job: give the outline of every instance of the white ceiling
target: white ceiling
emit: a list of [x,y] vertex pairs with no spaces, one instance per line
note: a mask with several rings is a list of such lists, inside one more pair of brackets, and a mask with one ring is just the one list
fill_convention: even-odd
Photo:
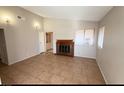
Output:
[[23,8],[39,15],[44,17],[53,18],[67,19],[82,20],[94,21],[98,21],[103,18],[112,7],[113,6],[22,6]]

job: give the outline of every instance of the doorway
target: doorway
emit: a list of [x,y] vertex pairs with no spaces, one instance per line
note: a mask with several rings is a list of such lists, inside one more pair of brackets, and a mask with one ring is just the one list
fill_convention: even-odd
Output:
[[4,33],[4,29],[1,29],[0,27],[0,63],[8,64],[8,59],[6,45]]
[[39,53],[44,53],[45,51],[45,47],[44,49],[45,45],[45,39],[44,32],[42,31],[40,32],[39,30]]
[[53,32],[46,32],[46,52],[52,52],[53,54]]

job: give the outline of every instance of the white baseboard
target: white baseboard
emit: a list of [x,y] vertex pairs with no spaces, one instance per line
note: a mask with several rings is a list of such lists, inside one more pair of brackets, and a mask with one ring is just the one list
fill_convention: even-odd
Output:
[[8,65],[11,65],[16,63],[27,59],[37,55],[40,54],[39,52],[38,54],[34,54],[26,57],[20,60],[16,60],[16,61],[10,63],[9,61]]
[[102,70],[100,64],[99,66],[99,62],[97,62],[99,68],[104,79],[106,84],[108,84],[108,82]]
[[74,57],[80,57],[84,58],[95,59],[96,61],[96,57],[92,57],[84,56],[78,56],[74,55]]

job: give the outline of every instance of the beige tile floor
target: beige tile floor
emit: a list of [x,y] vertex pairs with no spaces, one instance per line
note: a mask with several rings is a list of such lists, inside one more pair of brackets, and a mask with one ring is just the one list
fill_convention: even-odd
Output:
[[52,53],[48,53],[46,54],[41,54],[25,60],[17,63],[10,66],[6,66],[2,64],[0,64],[0,76],[2,79],[3,84],[11,85],[12,84],[105,84],[104,80],[99,69],[97,64],[95,60],[91,59],[82,58],[78,57],[71,57],[55,55],[51,54]]

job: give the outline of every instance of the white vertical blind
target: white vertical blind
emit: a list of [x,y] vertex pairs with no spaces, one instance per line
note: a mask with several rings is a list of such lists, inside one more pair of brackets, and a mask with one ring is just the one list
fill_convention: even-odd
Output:
[[76,31],[75,38],[75,44],[78,45],[89,45],[87,46],[92,45],[93,45],[94,41],[94,29],[86,29],[82,30]]
[[85,40],[86,44],[91,45],[93,45],[94,39],[94,29],[86,29],[85,32]]
[[75,38],[75,44],[78,45],[83,45],[84,43],[84,30],[78,30],[80,31],[76,31]]
[[99,30],[98,41],[98,46],[99,48],[103,48],[104,37],[104,33],[105,27],[101,27]]

